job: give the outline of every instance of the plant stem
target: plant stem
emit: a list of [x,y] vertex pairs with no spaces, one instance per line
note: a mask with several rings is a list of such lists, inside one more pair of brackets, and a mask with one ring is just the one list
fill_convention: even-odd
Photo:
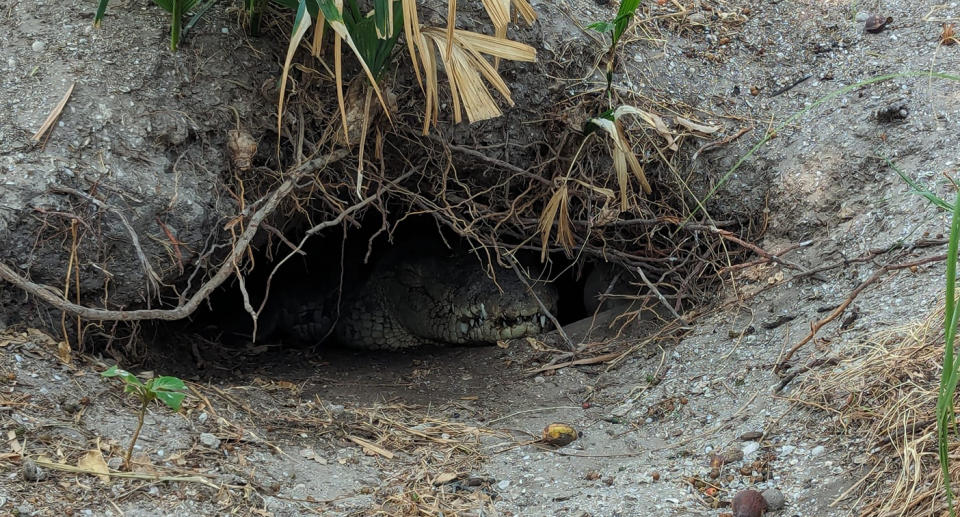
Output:
[[127,450],[124,461],[124,468],[128,471],[130,468],[130,461],[133,449],[141,431],[143,424],[146,410],[147,408],[148,402],[145,398],[138,413],[138,423]]

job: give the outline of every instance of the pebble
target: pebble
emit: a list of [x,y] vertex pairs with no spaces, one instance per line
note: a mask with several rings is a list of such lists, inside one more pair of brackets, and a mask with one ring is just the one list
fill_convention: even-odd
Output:
[[546,379],[542,376],[538,376],[534,377],[534,382],[538,384],[540,384],[545,383]]
[[46,472],[35,464],[34,460],[26,459],[23,463],[22,473],[23,477],[26,481],[36,482],[41,481],[46,478]]
[[815,447],[810,451],[810,455],[814,457],[817,456],[821,455],[825,451],[825,447],[821,445],[819,445]]
[[759,443],[755,442],[750,442],[745,444],[742,450],[744,457],[748,457],[755,453],[760,447]]
[[214,434],[210,433],[201,433],[199,439],[202,444],[210,448],[215,449],[219,448],[221,441]]
[[44,51],[46,47],[46,43],[41,40],[37,40],[32,43],[31,47],[34,52],[39,52],[37,53]]
[[768,488],[762,492],[762,496],[767,502],[768,510],[772,511],[776,511],[784,507],[785,503],[785,497],[780,491],[775,488]]
[[510,485],[510,481],[508,480],[502,480],[497,483],[497,488],[500,490],[506,490]]
[[209,417],[208,413],[204,412],[202,412],[198,415],[197,419],[201,424],[206,422],[207,421]]

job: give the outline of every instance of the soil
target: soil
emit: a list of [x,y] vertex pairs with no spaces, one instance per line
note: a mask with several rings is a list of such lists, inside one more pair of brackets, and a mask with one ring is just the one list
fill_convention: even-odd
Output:
[[[874,5],[787,0],[775,2],[668,3],[660,23],[643,25],[625,46],[620,88],[649,90],[727,126],[726,135],[752,126],[752,131],[699,154],[691,170],[711,180],[693,186],[706,191],[774,127],[777,133],[731,175],[707,207],[715,217],[765,211],[766,236],[757,245],[779,257],[728,273],[717,299],[686,315],[685,329],[658,329],[649,318],[627,325],[613,356],[552,368],[563,342],[555,335],[509,343],[506,347],[430,349],[391,354],[302,349],[264,345],[218,352],[194,335],[166,334],[173,346],[148,364],[159,375],[181,375],[192,389],[180,413],[150,405],[134,456],[138,478],[99,477],[67,471],[90,450],[116,470],[136,422],[136,406],[115,380],[98,377],[110,360],[75,355],[69,365],[58,359],[57,341],[17,325],[22,313],[0,314],[8,328],[0,335],[0,417],[8,448],[0,453],[0,513],[19,515],[209,515],[231,513],[266,515],[432,515],[707,516],[730,515],[729,501],[741,490],[776,491],[786,502],[769,516],[854,515],[862,504],[858,481],[869,475],[873,445],[862,436],[840,434],[831,413],[799,406],[774,366],[824,318],[880,267],[942,254],[948,216],[908,189],[886,159],[939,195],[950,197],[959,155],[957,85],[923,73],[958,69],[957,47],[939,45],[942,24],[960,17],[957,6],[892,0]],[[88,6],[19,3],[0,15],[13,30],[0,39],[6,108],[0,116],[4,186],[22,187],[24,164],[41,162],[22,136],[44,119],[52,101],[27,92],[60,90],[72,65],[88,80],[133,74],[135,60],[178,60],[154,49],[163,43],[162,24],[115,4],[113,24],[137,29],[86,37]],[[860,344],[870,333],[926,316],[942,296],[944,264],[933,262],[884,274],[797,352],[787,374]],[[137,144],[123,144],[132,121],[174,102],[145,85],[149,97],[95,132],[98,138],[115,138],[117,160],[131,159]],[[98,92],[86,90],[53,134],[66,146],[71,117],[94,116]],[[579,431],[579,438],[562,448],[537,442],[544,426],[561,421]],[[193,44],[227,45],[219,29],[238,30],[221,11]],[[599,2],[566,5],[581,23],[612,16],[613,7]],[[863,31],[869,7],[893,20],[878,34]],[[116,52],[109,65],[78,38],[100,38]],[[815,106],[822,97],[877,75],[914,74],[848,90]],[[214,217],[224,208],[208,207],[195,217]],[[77,47],[54,45],[66,32]],[[793,113],[812,107],[810,111],[780,127]],[[609,312],[596,323],[602,328],[613,321]],[[155,475],[188,478],[161,482]],[[68,21],[51,28],[43,19]],[[569,331],[580,342],[582,325]],[[671,17],[681,3],[689,12]],[[604,81],[597,69],[592,88]],[[65,58],[86,56],[70,66]]]

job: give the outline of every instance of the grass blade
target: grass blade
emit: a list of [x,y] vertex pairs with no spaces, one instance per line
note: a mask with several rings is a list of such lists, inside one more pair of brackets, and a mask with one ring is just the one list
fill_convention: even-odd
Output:
[[97,9],[95,15],[93,24],[95,28],[99,28],[102,20],[104,16],[109,0],[99,0]]

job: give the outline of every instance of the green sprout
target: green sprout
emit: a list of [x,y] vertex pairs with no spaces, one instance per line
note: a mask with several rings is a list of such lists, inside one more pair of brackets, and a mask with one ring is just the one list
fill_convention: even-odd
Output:
[[186,394],[182,391],[186,389],[184,382],[179,378],[167,376],[162,376],[151,379],[144,383],[131,373],[116,366],[113,366],[100,374],[104,377],[119,377],[124,383],[124,392],[134,394],[141,403],[138,413],[138,423],[127,449],[124,460],[124,468],[129,469],[130,460],[134,446],[138,438],[142,428],[147,407],[149,403],[155,400],[161,400],[171,411],[178,412]]
[[639,5],[639,0],[622,0],[619,7],[616,17],[612,20],[594,22],[586,27],[601,33],[611,33],[611,43],[606,58],[606,78],[607,82],[606,95],[609,96],[612,82],[613,71],[616,66],[616,53],[617,45],[621,37],[625,32]]

